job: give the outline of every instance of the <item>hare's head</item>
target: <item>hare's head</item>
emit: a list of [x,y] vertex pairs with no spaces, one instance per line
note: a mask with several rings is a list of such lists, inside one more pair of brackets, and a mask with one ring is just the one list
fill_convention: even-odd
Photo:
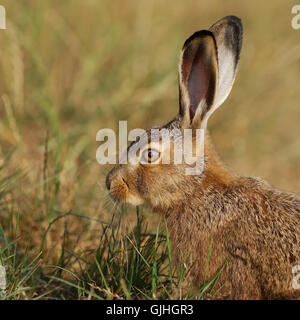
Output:
[[[146,131],[127,149],[126,157],[129,161],[125,164],[119,164],[114,167],[107,176],[106,184],[113,198],[119,201],[126,202],[136,205],[147,203],[154,207],[160,207],[167,208],[184,199],[204,177],[209,160],[204,149],[204,136],[208,120],[211,115],[224,101],[230,92],[234,81],[242,43],[242,25],[240,20],[233,16],[228,16],[215,23],[210,29],[197,32],[187,39],[183,47],[179,64],[179,113],[172,121],[165,125]],[[203,168],[195,174],[187,174],[187,169],[195,168],[199,162]]]

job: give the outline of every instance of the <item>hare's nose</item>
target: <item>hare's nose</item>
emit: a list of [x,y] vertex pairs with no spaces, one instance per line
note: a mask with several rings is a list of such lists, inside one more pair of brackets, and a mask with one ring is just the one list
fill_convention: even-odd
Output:
[[106,177],[106,186],[108,190],[110,190],[111,184],[111,177],[110,179],[111,174],[109,172]]
[[127,183],[124,179],[122,175],[123,172],[120,165],[117,165],[107,174],[106,179],[106,186],[109,191],[110,191],[112,184],[112,182],[120,182],[122,178],[123,183],[129,188],[128,184]]

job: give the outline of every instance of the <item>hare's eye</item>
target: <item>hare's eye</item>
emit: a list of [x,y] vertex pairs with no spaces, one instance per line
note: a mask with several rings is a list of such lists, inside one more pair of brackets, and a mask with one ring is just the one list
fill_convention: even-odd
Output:
[[142,154],[142,162],[147,163],[152,163],[158,160],[160,156],[160,152],[158,150],[154,149],[146,149],[148,150],[144,150]]

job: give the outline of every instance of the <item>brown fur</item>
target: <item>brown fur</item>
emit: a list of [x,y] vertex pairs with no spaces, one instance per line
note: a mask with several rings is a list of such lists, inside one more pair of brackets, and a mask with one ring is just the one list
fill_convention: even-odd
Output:
[[[300,264],[300,197],[293,194],[276,190],[260,178],[242,177],[237,176],[224,166],[218,157],[210,140],[208,132],[205,133],[205,168],[201,175],[191,176],[185,174],[186,164],[156,164],[118,165],[107,175],[107,186],[114,198],[119,201],[125,201],[135,204],[147,203],[157,212],[166,218],[171,237],[174,258],[179,262],[188,254],[191,259],[191,275],[197,288],[203,285],[206,279],[210,279],[224,266],[223,271],[217,285],[218,294],[217,298],[236,299],[300,299],[300,290],[293,289],[292,284],[293,275],[292,267]],[[195,125],[200,126],[199,119],[213,106],[206,105],[198,119],[190,119],[189,106],[189,90],[183,98],[184,83],[181,83],[181,102],[179,115],[163,128],[177,128],[181,129]],[[226,17],[212,27],[216,30],[216,44],[230,48],[230,40],[240,42],[241,35],[236,35],[236,29],[241,27],[235,17]],[[210,243],[212,243],[211,255],[207,271],[206,264]],[[236,49],[232,49],[238,59],[241,43],[237,44]],[[217,34],[222,34],[222,38],[218,38]]]
[[[235,299],[275,299],[300,297],[300,291],[292,288],[292,267],[300,262],[300,198],[292,194],[281,192],[271,188],[267,183],[258,178],[236,177],[228,172],[219,161],[214,161],[202,176],[202,181],[188,186],[189,201],[176,203],[168,210],[167,219],[177,257],[184,254],[187,247],[192,256],[193,264],[197,266],[192,273],[198,285],[202,285],[205,277],[206,260],[208,255],[210,240],[212,236],[212,251],[206,279],[212,278],[222,266],[228,257],[229,261],[221,275],[219,283],[223,288],[220,293],[220,297]],[[207,141],[208,149],[212,148],[211,143]],[[191,195],[199,201],[190,200]]]

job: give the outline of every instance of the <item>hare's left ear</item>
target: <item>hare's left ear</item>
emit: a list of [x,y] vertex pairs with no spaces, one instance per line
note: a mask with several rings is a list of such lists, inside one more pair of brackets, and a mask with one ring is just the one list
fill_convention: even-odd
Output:
[[183,47],[179,67],[180,108],[180,114],[183,119],[183,127],[206,128],[207,121],[211,114],[225,101],[231,90],[234,81],[242,43],[242,25],[239,18],[232,16],[228,16],[218,21],[208,30],[204,30],[197,32],[187,39]]

